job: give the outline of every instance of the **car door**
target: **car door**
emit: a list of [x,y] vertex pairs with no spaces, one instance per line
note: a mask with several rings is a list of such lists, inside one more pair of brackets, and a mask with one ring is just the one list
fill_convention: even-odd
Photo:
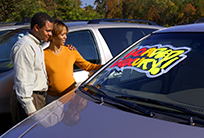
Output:
[[[102,63],[100,61],[98,52],[96,47],[96,43],[94,41],[92,33],[91,34],[90,30],[81,30],[83,31],[78,31],[70,32],[68,35],[66,42],[66,44],[71,44],[76,47],[76,48],[83,57],[83,58],[92,63],[98,64]],[[81,69],[78,66],[74,65],[74,77],[76,81],[78,84],[82,82],[86,79],[88,78],[88,72]]]

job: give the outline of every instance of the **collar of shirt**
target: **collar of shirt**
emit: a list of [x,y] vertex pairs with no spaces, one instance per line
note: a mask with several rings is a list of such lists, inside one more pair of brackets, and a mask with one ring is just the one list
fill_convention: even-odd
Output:
[[33,35],[29,32],[28,32],[25,34],[32,38],[35,42],[36,44],[40,45],[41,42]]

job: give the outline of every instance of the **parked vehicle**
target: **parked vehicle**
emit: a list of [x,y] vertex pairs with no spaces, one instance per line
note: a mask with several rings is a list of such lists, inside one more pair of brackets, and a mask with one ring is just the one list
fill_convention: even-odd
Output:
[[13,30],[24,27],[24,25],[7,25],[3,26],[0,26],[0,37],[1,35]]
[[194,23],[204,23],[204,18],[199,18],[201,19],[197,19]]
[[[68,37],[66,43],[74,45],[84,58],[92,63],[103,64],[105,63],[129,45],[134,42],[153,31],[164,28],[156,25],[151,22],[144,21],[142,22],[154,24],[152,25],[133,23],[105,22],[105,19],[102,19],[103,23],[99,22],[102,20],[81,21],[75,22],[70,22],[66,21],[66,24],[69,28],[69,32]],[[13,89],[13,74],[12,65],[10,61],[10,51],[15,42],[19,39],[23,37],[25,33],[29,30],[29,24],[23,24],[23,28],[17,29],[8,33],[4,35],[0,36],[0,90],[1,88],[0,97],[0,113],[10,112],[9,101],[10,95]],[[78,85],[79,84],[88,78],[88,72],[80,69],[76,66],[74,70],[74,77]],[[44,47],[46,47],[50,44],[44,42]],[[107,21],[114,21],[111,19],[107,19]]]
[[18,124],[5,133],[2,137],[69,137],[86,138],[95,137],[99,138],[132,137],[146,138],[150,137],[157,138],[204,138],[204,92],[204,38],[204,24],[195,24],[172,27],[155,32],[145,37],[127,48],[109,61],[99,70],[82,83],[76,90],[69,93],[58,99]]

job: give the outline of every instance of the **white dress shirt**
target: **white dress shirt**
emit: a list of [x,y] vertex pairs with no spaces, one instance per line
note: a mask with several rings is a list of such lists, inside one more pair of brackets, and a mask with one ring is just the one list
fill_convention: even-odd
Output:
[[32,101],[34,99],[31,97],[34,91],[47,91],[48,87],[47,75],[45,70],[44,59],[44,53],[41,46],[40,45],[40,41],[31,34],[28,31],[27,34],[15,43],[11,51],[11,59],[14,69],[14,86],[13,88],[16,92],[17,98],[18,100],[21,104],[27,114],[29,114],[36,111],[36,109]]

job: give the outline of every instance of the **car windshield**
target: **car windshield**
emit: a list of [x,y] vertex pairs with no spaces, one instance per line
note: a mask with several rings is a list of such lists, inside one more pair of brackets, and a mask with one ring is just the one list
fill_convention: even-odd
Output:
[[[175,105],[200,114],[204,114],[204,66],[204,33],[155,33],[126,50],[126,51],[110,64],[101,72],[87,83],[86,85],[94,86],[99,89],[101,93],[115,98],[132,97],[138,97],[134,99],[142,98],[139,100],[133,100],[138,104],[147,106],[143,99],[149,99],[152,101],[157,101],[170,104]],[[85,87],[84,90],[88,92],[93,87]],[[155,107],[155,105],[148,103],[148,107]],[[156,108],[167,109],[160,106]],[[131,99],[127,101],[133,102]]]
[[10,52],[12,47],[15,43],[16,42],[21,38],[23,37],[27,30],[21,29],[13,31],[12,31],[3,35],[0,36],[0,72],[4,72],[9,70],[12,69],[12,65],[10,61]]

